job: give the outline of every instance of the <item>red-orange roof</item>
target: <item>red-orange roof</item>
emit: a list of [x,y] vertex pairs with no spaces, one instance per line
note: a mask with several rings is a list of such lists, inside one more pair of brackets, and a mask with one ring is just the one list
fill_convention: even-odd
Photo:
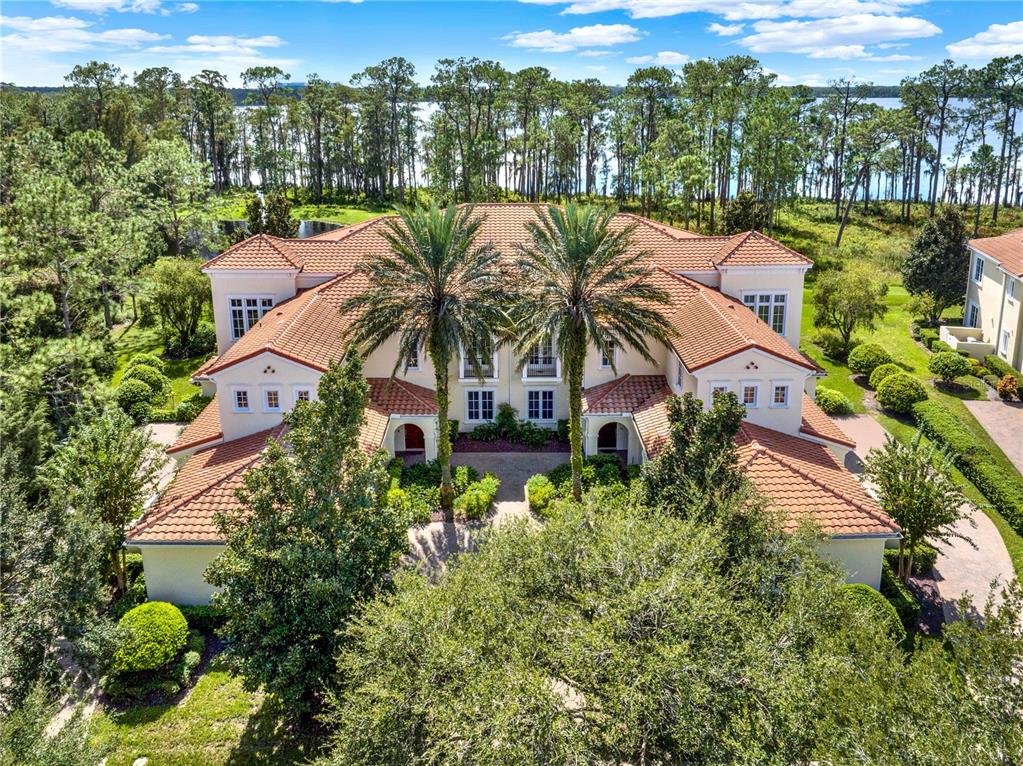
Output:
[[208,404],[197,416],[194,420],[185,427],[173,444],[166,449],[167,454],[172,454],[220,440],[223,436],[221,426],[218,397],[214,396]]
[[1023,227],[996,236],[973,239],[969,241],[970,246],[996,261],[1008,272],[1016,276],[1023,276]]
[[808,435],[854,449],[856,445],[820,407],[816,405],[815,401],[804,392],[802,399],[802,421],[800,431]]

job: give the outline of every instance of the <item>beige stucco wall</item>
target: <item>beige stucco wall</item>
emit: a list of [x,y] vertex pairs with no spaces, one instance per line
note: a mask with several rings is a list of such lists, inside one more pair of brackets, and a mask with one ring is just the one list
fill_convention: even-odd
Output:
[[[1018,369],[1023,361],[1023,311],[1020,304],[1023,299],[1023,281],[1002,270],[996,261],[971,249],[971,259],[964,310],[964,324],[969,321],[969,309],[971,302],[979,308],[978,328],[982,332],[984,340],[994,345],[996,354]],[[978,284],[973,278],[977,257],[984,257],[983,276]],[[1002,329],[1009,331],[1010,335],[1007,349],[1003,353],[1001,345]],[[1008,292],[1009,283],[1014,284],[1014,296],[1010,298]]]
[[424,438],[425,460],[434,460],[437,456],[437,445],[439,436],[437,418],[432,416],[412,416],[398,417],[392,416],[389,421],[382,446],[389,454],[394,455],[396,451],[404,451],[406,447],[404,440],[404,431],[402,427],[407,424],[418,426],[422,430]]
[[[321,373],[311,368],[293,362],[273,354],[264,353],[225,369],[212,376],[216,384],[220,403],[221,424],[226,442],[275,426],[281,422],[284,413],[294,406],[296,386],[308,386],[311,390],[311,398],[316,399],[316,389]],[[252,412],[246,413],[233,412],[234,389],[240,386],[248,387]],[[281,413],[265,412],[263,392],[269,386],[279,386],[280,392]]]
[[224,549],[224,545],[140,545],[149,599],[189,605],[207,604],[216,589],[205,581],[203,574],[208,566]]
[[598,454],[598,435],[601,428],[607,424],[617,424],[618,428],[619,450],[623,447],[622,440],[627,441],[628,459],[629,464],[640,464],[643,459],[643,449],[631,415],[622,416],[608,415],[592,415],[583,417],[583,440],[584,454],[589,455]]
[[720,291],[741,301],[744,293],[751,292],[787,293],[787,306],[784,337],[795,348],[799,348],[805,267],[771,268],[721,268]]
[[222,354],[232,345],[229,301],[230,297],[253,296],[271,296],[275,305],[294,296],[296,292],[296,272],[283,271],[250,273],[235,271],[215,271],[210,273],[215,326],[216,326],[218,354]]
[[876,589],[880,588],[880,578],[885,540],[878,538],[847,538],[845,539],[828,539],[820,543],[819,550],[822,554],[841,564],[847,573],[846,581],[850,583],[864,583]]

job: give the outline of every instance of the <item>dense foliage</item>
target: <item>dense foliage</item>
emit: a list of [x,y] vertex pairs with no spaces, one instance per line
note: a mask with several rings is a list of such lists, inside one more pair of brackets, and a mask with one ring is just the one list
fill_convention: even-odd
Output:
[[935,325],[945,309],[962,301],[970,263],[970,252],[967,244],[968,232],[962,216],[956,208],[948,206],[942,208],[939,214],[925,222],[902,266],[901,273],[904,286],[913,295],[926,294],[930,299],[927,308],[928,319]]
[[969,374],[971,370],[971,366],[968,360],[954,351],[940,351],[933,354],[928,361],[928,370],[939,377],[947,383],[953,381],[957,378]]
[[164,602],[152,601],[141,604],[129,611],[119,620],[120,640],[114,659],[114,671],[133,672],[159,669],[171,662],[185,646],[188,634],[188,624],[178,607]]
[[842,393],[824,386],[818,385],[815,391],[815,402],[827,415],[847,415],[853,413],[853,406],[851,401]]
[[922,383],[915,377],[905,372],[900,372],[887,377],[880,382],[876,391],[876,397],[879,404],[883,407],[894,412],[904,414],[911,412],[913,405],[928,398],[927,391]]
[[873,343],[862,343],[853,348],[849,355],[847,364],[852,371],[869,377],[875,368],[881,365],[891,363],[893,360],[889,353],[880,345]]
[[845,269],[826,272],[818,278],[814,288],[812,300],[814,325],[820,328],[835,330],[840,339],[837,358],[844,358],[852,350],[854,333],[859,329],[872,329],[876,320],[883,316],[887,309],[885,300],[888,290],[888,284],[868,267],[861,264],[852,265]]

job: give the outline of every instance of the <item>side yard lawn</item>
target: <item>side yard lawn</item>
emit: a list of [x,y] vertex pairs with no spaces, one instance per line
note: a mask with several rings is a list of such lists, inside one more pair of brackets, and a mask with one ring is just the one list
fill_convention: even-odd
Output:
[[[111,383],[117,386],[130,360],[135,354],[146,352],[161,356],[165,350],[158,327],[142,328],[134,324],[128,324],[113,331],[111,335],[115,345],[116,363]],[[171,382],[171,391],[164,407],[173,407],[198,389],[190,380],[191,374],[205,361],[206,355],[178,360],[165,359],[165,373]]]

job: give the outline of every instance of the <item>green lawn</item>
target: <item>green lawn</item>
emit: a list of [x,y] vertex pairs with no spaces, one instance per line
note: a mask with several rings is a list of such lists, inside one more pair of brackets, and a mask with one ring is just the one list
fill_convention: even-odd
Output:
[[180,703],[132,707],[122,711],[98,710],[90,721],[90,740],[105,751],[107,766],[130,766],[137,757],[148,756],[152,766],[203,766],[259,764],[287,764],[305,762],[311,757],[310,740],[295,737],[283,728],[272,704],[262,694],[244,691],[240,678],[234,677],[214,659],[208,670],[199,677],[194,686]]
[[[298,220],[315,220],[350,225],[372,219],[390,212],[392,208],[385,206],[349,206],[333,204],[310,204],[294,205],[291,211],[291,218]],[[232,192],[213,199],[213,208],[215,217],[221,220],[238,220],[246,218],[245,204],[252,197],[252,192]]]
[[[116,363],[111,383],[116,386],[119,382],[130,360],[135,354],[145,352],[161,356],[165,351],[158,327],[142,328],[132,323],[112,332],[112,336],[115,345]],[[171,392],[164,407],[173,407],[198,389],[190,380],[190,375],[206,360],[205,356],[179,360],[165,360],[165,373],[171,381]]]

